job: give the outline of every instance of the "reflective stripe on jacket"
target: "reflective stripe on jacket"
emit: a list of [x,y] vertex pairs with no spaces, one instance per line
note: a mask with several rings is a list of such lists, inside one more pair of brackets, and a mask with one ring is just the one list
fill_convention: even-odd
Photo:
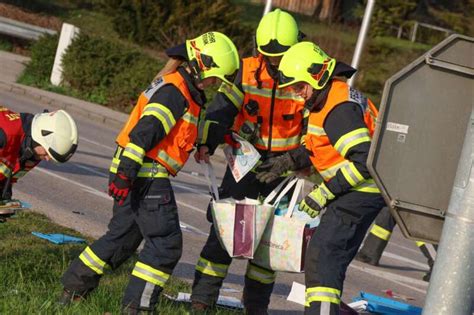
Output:
[[[146,156],[158,162],[168,170],[170,174],[176,175],[183,166],[189,157],[189,153],[192,151],[197,135],[197,127],[201,107],[194,101],[191,95],[184,79],[178,72],[175,72],[164,76],[156,81],[145,91],[141,94],[124,127],[117,137],[116,141],[119,146],[125,148],[130,141],[129,134],[142,116],[148,114],[153,115],[159,119],[167,133],[166,137],[153,148],[145,153]],[[189,105],[186,111],[173,127],[168,121],[172,116],[162,112],[165,108],[161,105],[155,109],[147,106],[145,111],[145,107],[153,94],[166,84],[173,84],[181,93],[185,98]]]
[[[291,88],[278,89],[277,84],[267,71],[265,62],[262,60],[262,56],[257,57],[251,57],[243,59],[242,68],[242,86],[244,94],[238,93],[230,88],[226,91],[223,91],[239,110],[233,128],[237,133],[245,122],[249,121],[259,126],[258,138],[254,144],[255,147],[261,150],[276,151],[286,151],[297,148],[300,144],[304,113],[304,99],[296,95]],[[242,104],[248,104],[250,100],[258,102],[258,115],[251,116],[244,108],[240,108]],[[256,78],[256,73],[259,73],[260,89]]]
[[[353,147],[363,142],[370,142],[375,128],[375,122],[378,112],[373,103],[358,91],[352,88],[344,82],[337,80],[333,80],[324,107],[318,112],[311,112],[309,117],[308,128],[305,140],[307,149],[312,152],[311,161],[322,177],[327,182],[333,178],[340,169],[344,177],[354,190],[366,192],[380,192],[372,179],[364,179],[351,161],[345,158],[347,152]],[[330,141],[324,129],[324,123],[327,117],[336,106],[348,102],[352,102],[357,104],[361,107],[365,124],[368,128],[362,128],[354,130],[341,137],[333,146]]]

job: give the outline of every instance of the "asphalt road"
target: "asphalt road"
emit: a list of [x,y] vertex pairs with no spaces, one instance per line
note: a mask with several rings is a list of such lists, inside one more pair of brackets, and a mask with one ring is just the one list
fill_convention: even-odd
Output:
[[[15,197],[31,203],[34,210],[43,213],[58,223],[94,237],[99,237],[104,233],[112,213],[112,200],[107,194],[108,167],[115,148],[114,139],[119,130],[115,128],[75,115],[80,137],[78,150],[69,163],[58,165],[43,162],[15,186]],[[361,290],[383,296],[383,290],[391,290],[413,305],[423,306],[428,284],[420,279],[428,269],[426,262],[414,243],[403,238],[398,229],[396,229],[381,261],[381,267],[374,267],[355,262],[351,264],[347,272],[343,296],[343,300],[348,304]],[[193,278],[194,267],[209,230],[209,225],[205,217],[205,211],[209,201],[208,186],[200,166],[190,159],[185,167],[172,182],[175,190],[184,237],[184,254],[174,274],[190,282]],[[304,306],[286,300],[293,281],[304,283],[304,275],[283,273],[278,275],[271,305],[271,314],[300,314]],[[0,91],[0,103],[18,112],[41,112],[46,106],[23,95]],[[234,260],[224,286],[232,290],[223,290],[221,294],[240,297],[245,269],[245,262],[241,260]],[[223,176],[224,164],[216,161],[214,165],[218,177]]]

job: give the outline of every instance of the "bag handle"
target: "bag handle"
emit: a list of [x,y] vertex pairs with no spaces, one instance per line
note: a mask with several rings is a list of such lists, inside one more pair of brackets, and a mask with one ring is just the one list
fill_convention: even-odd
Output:
[[294,209],[298,200],[298,198],[304,186],[304,179],[298,178],[297,177],[297,181],[296,186],[289,204],[289,207],[287,212],[285,215],[286,218],[290,218],[292,215],[294,211]]
[[[280,191],[286,183],[287,183],[294,177],[290,176],[288,177],[287,177],[276,187],[272,190],[268,196],[264,199],[263,204],[271,204],[271,201],[278,195]],[[279,201],[278,197],[277,200],[278,201]]]
[[215,201],[219,201],[219,194],[217,186],[217,182],[212,164],[209,162],[210,163],[205,163],[205,162],[201,160],[200,163],[204,171],[205,176],[208,181],[209,190],[211,194],[211,195]]

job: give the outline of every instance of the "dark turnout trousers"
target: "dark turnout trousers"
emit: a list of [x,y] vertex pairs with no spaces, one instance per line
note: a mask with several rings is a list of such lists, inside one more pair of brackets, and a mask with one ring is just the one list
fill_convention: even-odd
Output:
[[306,305],[305,314],[339,314],[339,307],[347,268],[357,252],[370,225],[380,211],[386,205],[380,193],[367,193],[354,191],[341,196],[329,203],[327,210],[322,216],[321,221],[310,242],[305,261]]
[[83,294],[92,290],[97,287],[106,267],[110,267],[113,270],[117,268],[135,252],[142,240],[144,240],[144,245],[132,272],[123,299],[123,306],[132,308],[146,310],[152,310],[157,301],[159,295],[182,254],[182,237],[175,199],[170,182],[168,178],[157,178],[153,179],[139,178],[134,182],[133,189],[121,207],[114,201],[113,216],[109,224],[107,233],[85,249],[72,263],[61,279],[65,289]]
[[[202,303],[211,306],[215,304],[219,295],[219,291],[226,276],[232,259],[221,245],[218,239],[213,225],[211,224],[209,236],[197,262],[191,298],[194,301]],[[243,298],[243,302],[245,307],[252,310],[267,309],[273,289],[275,278],[275,272],[258,266],[250,261],[247,266]],[[250,172],[240,181],[236,183],[232,174],[228,167],[219,190],[221,199],[229,197],[239,200],[246,197],[255,199],[259,196],[267,196],[282,180],[278,180],[270,184],[262,184],[255,177],[255,173]],[[207,218],[209,222],[212,222],[210,203],[207,212]]]

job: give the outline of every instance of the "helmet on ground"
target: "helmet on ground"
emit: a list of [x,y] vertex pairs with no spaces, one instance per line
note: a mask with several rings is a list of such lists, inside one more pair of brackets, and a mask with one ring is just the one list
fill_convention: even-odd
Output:
[[298,42],[299,31],[295,19],[288,13],[279,9],[277,9],[268,13],[260,20],[256,33],[257,50],[264,55],[269,56],[280,56],[292,46]]
[[210,77],[216,77],[229,84],[231,76],[239,69],[239,57],[238,52],[233,42],[224,34],[217,32],[208,32],[194,39],[186,41],[186,46],[189,63],[195,77],[201,80]]
[[294,45],[284,54],[279,65],[279,88],[288,86],[298,82],[305,82],[311,85],[314,89],[319,90],[325,86],[331,77],[336,64],[336,60],[330,57],[314,43],[310,42],[302,42]]
[[48,154],[54,161],[62,163],[70,159],[76,150],[78,141],[78,134],[76,125],[72,117],[65,110],[59,110],[55,111],[37,114],[33,117],[32,126],[32,139],[46,150]]

